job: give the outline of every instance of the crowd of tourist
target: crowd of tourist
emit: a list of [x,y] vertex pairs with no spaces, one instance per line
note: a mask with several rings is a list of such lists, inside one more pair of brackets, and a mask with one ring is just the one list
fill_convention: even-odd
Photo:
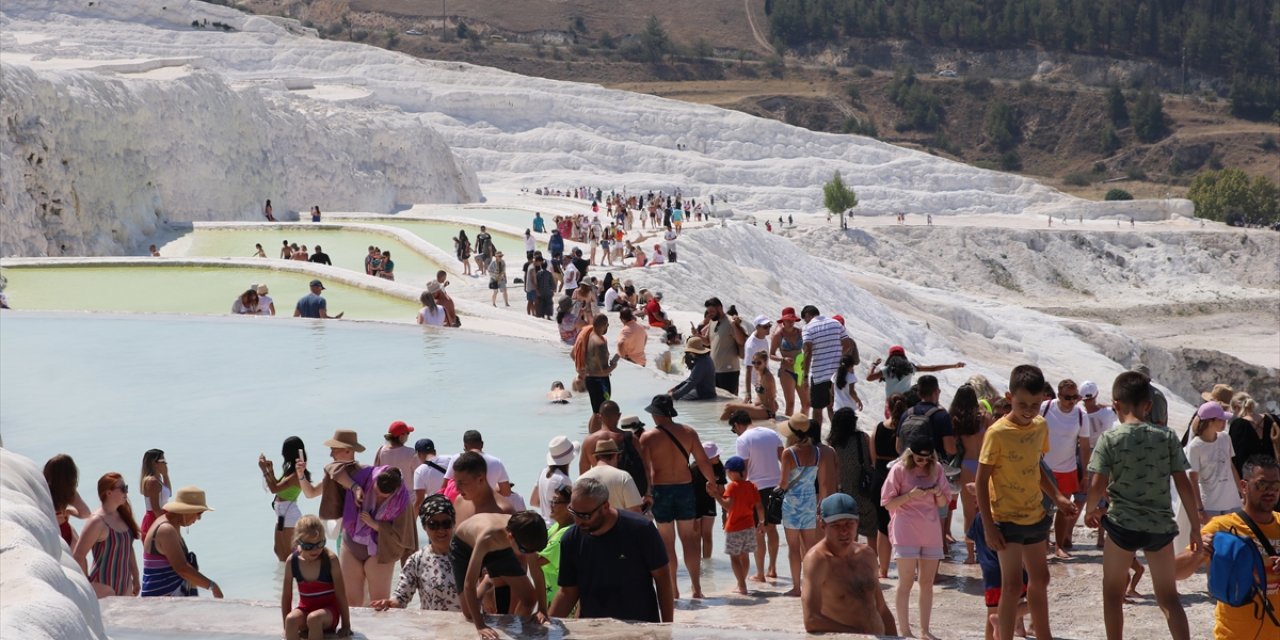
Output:
[[[475,430],[464,434],[458,454],[440,454],[431,438],[410,439],[415,428],[399,420],[388,427],[370,465],[359,461],[366,448],[356,431],[339,430],[324,443],[332,460],[312,472],[304,441],[292,436],[283,442],[279,467],[264,455],[257,462],[275,498],[273,553],[285,566],[281,605],[286,637],[350,631],[350,607],[408,607],[416,594],[423,609],[463,612],[484,639],[496,637],[485,616],[512,612],[533,625],[568,616],[670,623],[680,591],[675,575],[682,556],[693,599],[704,598],[699,567],[712,554],[710,528],[722,526],[737,593],[750,593],[749,584],[778,583],[779,537],[786,538],[791,596],[800,596],[805,629],[936,638],[929,624],[935,582],[954,545],[965,550],[961,563],[982,565],[987,636],[1007,639],[1019,630],[1050,638],[1048,561],[1076,553],[1075,524],[1082,515],[1103,549],[1103,613],[1109,637],[1122,637],[1124,599],[1136,584],[1130,571],[1142,550],[1155,596],[1174,638],[1190,637],[1175,583],[1210,562],[1215,536],[1261,534],[1260,549],[1279,537],[1280,425],[1247,395],[1219,384],[1197,410],[1183,444],[1168,425],[1167,403],[1144,371],[1123,372],[1110,384],[1110,405],[1102,403],[1100,384],[1063,379],[1051,386],[1037,366],[1015,366],[1003,395],[983,376],[974,375],[943,403],[939,381],[893,346],[876,382],[903,386],[870,412],[884,418],[869,433],[859,429],[857,391],[834,392],[857,384],[858,348],[842,324],[806,304],[796,354],[784,357],[765,317],[750,332],[713,297],[705,321],[685,345],[690,355],[711,360],[712,402],[739,394],[742,348],[755,336],[751,365],[756,405],[726,404],[726,420],[737,440],[728,458],[680,419],[680,405],[695,400],[677,390],[655,396],[639,415],[623,416],[607,381],[620,356],[609,355],[608,316],[599,313],[573,349],[592,409],[589,434],[579,446],[564,435],[552,439],[528,500],[516,492],[503,464]],[[76,466],[68,455],[57,455],[44,466],[62,534],[99,596],[173,596],[222,591],[183,541],[182,531],[211,510],[198,486],[175,489],[163,450],[144,453],[139,486],[145,515],[138,525],[123,475],[106,473],[95,484],[100,507],[93,510],[80,498]],[[1218,638],[1272,635],[1278,626],[1253,605],[1217,604]],[[770,366],[794,370],[800,406],[792,415],[760,415],[761,407],[776,406]],[[1174,491],[1194,530],[1187,549],[1175,549]],[[1266,551],[1267,603],[1276,604],[1280,557]],[[950,539],[950,519],[960,506],[964,546]],[[878,582],[897,568],[892,608]],[[303,515],[299,501],[320,497],[316,515]],[[340,542],[331,551],[325,521],[336,523]],[[142,542],[141,571],[134,542]],[[86,520],[77,534],[70,520]]]
[[[367,449],[353,430],[338,430],[322,444],[332,459],[312,473],[302,439],[285,439],[279,469],[265,456],[257,462],[275,499],[274,555],[285,566],[281,610],[286,638],[351,632],[350,607],[404,608],[417,596],[422,609],[461,612],[483,638],[497,638],[485,616],[511,613],[536,626],[558,616],[670,623],[681,595],[677,572],[682,558],[692,599],[704,598],[701,565],[713,553],[712,528],[722,527],[737,594],[749,594],[751,583],[790,586],[784,595],[800,597],[804,629],[935,638],[931,617],[935,586],[946,562],[980,565],[984,592],[975,608],[987,638],[1051,637],[1049,562],[1069,561],[1077,554],[1076,527],[1083,519],[1103,557],[1102,612],[1108,638],[1123,637],[1125,600],[1134,597],[1145,572],[1172,639],[1191,637],[1176,583],[1204,567],[1225,573],[1224,535],[1257,549],[1264,580],[1256,599],[1216,604],[1215,638],[1280,637],[1280,553],[1280,420],[1261,411],[1252,397],[1221,384],[1206,392],[1181,441],[1169,421],[1167,400],[1141,365],[1104,384],[1060,374],[1055,384],[1032,364],[1013,367],[1003,393],[982,374],[945,393],[934,372],[964,368],[966,363],[922,364],[898,344],[866,366],[844,319],[809,303],[747,320],[716,296],[705,300],[702,321],[682,337],[662,308],[663,296],[615,276],[616,267],[657,262],[623,241],[635,226],[666,230],[653,258],[673,263],[682,222],[702,217],[701,205],[676,194],[615,195],[575,187],[572,197],[590,198],[593,215],[534,217],[521,270],[529,316],[554,319],[575,369],[571,390],[586,395],[592,413],[581,445],[562,434],[551,440],[527,503],[478,431],[464,433],[458,454],[440,453],[430,437],[410,442],[414,427],[394,421],[368,466],[358,459]],[[76,465],[67,455],[54,456],[44,468],[63,535],[99,596],[223,594],[187,549],[180,532],[210,510],[199,487],[173,488],[163,451],[146,452],[140,482],[146,516],[136,524],[123,476],[109,472],[95,483],[101,507],[92,511],[78,494]],[[614,399],[612,375],[623,359],[644,367],[651,329],[684,363],[653,363],[686,378],[628,416]],[[484,226],[473,244],[462,231],[454,241],[459,261],[490,277],[491,304],[506,298],[507,264]],[[732,456],[699,434],[711,425],[679,423],[682,405],[716,401],[736,439]],[[422,294],[421,325],[459,326],[443,270]],[[275,314],[266,285],[253,285],[234,302],[233,313]],[[321,281],[313,279],[294,316],[328,318]],[[390,254],[371,246],[365,272],[391,278]],[[866,407],[858,385],[884,384],[884,406]],[[1191,529],[1188,546],[1174,549],[1179,504]],[[569,403],[574,394],[557,381],[547,399]],[[879,584],[896,570],[892,607]],[[786,582],[778,573],[779,540],[786,540]],[[298,501],[318,497],[317,515],[303,515]],[[531,234],[549,232],[548,253],[537,250]],[[329,550],[327,520],[337,524],[338,549]],[[307,253],[285,242],[280,257]],[[134,541],[142,541],[142,571],[134,554]],[[859,428],[860,414],[877,422],[872,429]],[[78,535],[69,519],[86,519]],[[958,517],[963,540],[951,537]],[[565,240],[586,244],[566,251]]]

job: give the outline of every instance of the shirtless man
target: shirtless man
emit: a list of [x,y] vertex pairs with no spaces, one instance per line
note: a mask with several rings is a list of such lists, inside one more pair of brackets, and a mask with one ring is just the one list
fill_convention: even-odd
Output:
[[675,550],[675,539],[678,531],[684,554],[685,564],[691,580],[693,598],[703,598],[700,579],[701,537],[695,529],[696,504],[689,464],[690,452],[704,477],[713,480],[707,482],[707,493],[719,496],[720,488],[714,482],[715,474],[702,446],[698,433],[688,426],[676,423],[671,419],[677,416],[671,395],[661,394],[654,397],[645,411],[653,416],[655,428],[644,433],[640,440],[649,460],[650,490],[653,500],[652,513],[667,549],[674,596],[679,597],[678,584],[675,583],[678,566]]
[[515,514],[515,509],[507,499],[495,492],[487,477],[488,465],[483,456],[474,451],[467,451],[454,458],[452,465],[453,480],[460,494],[454,501],[456,516],[455,522],[460,525],[472,516],[479,514]]
[[[537,512],[526,511],[514,515],[487,513],[472,515],[468,520],[457,525],[449,549],[455,584],[461,597],[464,616],[475,623],[482,640],[495,640],[499,637],[496,631],[487,626],[480,603],[479,588],[482,570],[487,570],[489,582],[498,587],[506,587],[511,590],[512,612],[528,620],[544,626],[548,622],[546,598],[539,595],[546,592],[542,570],[528,571],[526,567],[546,546],[548,538],[545,522]],[[484,484],[481,472],[480,483]]]
[[809,633],[833,632],[883,635],[896,629],[894,617],[888,608],[877,578],[879,574],[876,550],[856,542],[859,511],[856,501],[848,494],[836,493],[823,500],[821,506],[825,537],[808,551],[803,560],[802,608],[805,630]]
[[606,439],[615,441],[620,452],[615,466],[629,473],[644,500],[644,511],[648,510],[653,503],[649,482],[652,472],[651,464],[639,439],[632,431],[638,426],[644,426],[637,416],[628,416],[626,420],[629,428],[625,431],[619,427],[621,419],[620,409],[616,402],[609,400],[601,404],[599,416],[600,427],[585,438],[580,448],[579,474],[585,473],[596,464],[594,452],[598,443]]
[[456,327],[460,326],[453,299],[445,290],[450,283],[447,278],[447,273],[441,269],[437,274],[434,284],[429,281],[427,285],[427,291],[435,297],[437,304],[441,306],[445,311],[446,315],[445,321],[448,326]]

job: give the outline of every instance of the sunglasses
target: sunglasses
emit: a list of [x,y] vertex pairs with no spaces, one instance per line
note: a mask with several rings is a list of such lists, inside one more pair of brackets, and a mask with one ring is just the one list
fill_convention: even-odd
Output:
[[326,545],[325,541],[314,542],[310,542],[300,541],[298,546],[304,551],[311,551],[322,548]]
[[445,519],[441,520],[430,520],[425,523],[426,528],[430,530],[440,530],[451,529],[454,525],[454,521],[450,519]]
[[588,520],[594,516],[607,502],[607,501],[601,503],[589,511],[585,512],[579,512],[571,508],[568,508],[569,513],[577,520]]
[[119,490],[123,493],[128,493],[128,485],[123,483],[121,484],[116,486],[115,488]]

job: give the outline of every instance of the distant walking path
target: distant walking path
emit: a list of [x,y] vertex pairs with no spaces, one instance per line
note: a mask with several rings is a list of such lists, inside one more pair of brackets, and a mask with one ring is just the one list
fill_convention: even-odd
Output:
[[760,46],[770,53],[776,53],[776,51],[767,39],[761,34],[754,21],[751,4],[751,0],[744,0],[744,8],[748,22],[752,32],[753,37]]

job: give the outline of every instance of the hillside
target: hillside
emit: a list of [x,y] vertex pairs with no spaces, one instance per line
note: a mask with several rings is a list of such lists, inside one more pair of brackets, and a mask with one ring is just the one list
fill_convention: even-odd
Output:
[[[1230,79],[1198,69],[1183,70],[1156,58],[1110,57],[1086,51],[1053,53],[1029,48],[1001,50],[958,49],[919,40],[847,38],[845,49],[818,38],[782,57],[773,54],[770,19],[764,2],[717,0],[689,5],[665,0],[639,5],[602,5],[596,0],[498,2],[491,0],[437,6],[400,0],[244,0],[238,4],[246,9],[298,18],[330,38],[361,41],[432,59],[464,61],[540,77],[583,82],[738,110],[819,131],[860,134],[984,167],[1034,175],[1078,196],[1100,198],[1110,188],[1120,186],[1140,198],[1180,195],[1196,172],[1227,166],[1270,178],[1280,174],[1280,130],[1273,122],[1244,120],[1231,115]],[[1142,84],[1168,88],[1181,84],[1198,90],[1190,96],[1163,95],[1170,134],[1150,144],[1139,141],[1131,128],[1119,126],[1110,141],[1100,139],[1108,120],[1101,92],[1111,84],[1125,87],[1132,106]],[[921,85],[938,98],[941,116],[936,127],[901,128],[912,116],[889,98],[895,67],[916,68]],[[993,146],[985,126],[989,106],[997,101],[1009,106],[1020,127],[1015,145]],[[648,15],[657,15],[665,41],[655,44],[645,35]],[[657,63],[646,56],[658,47]],[[937,77],[938,69],[956,77]]]

